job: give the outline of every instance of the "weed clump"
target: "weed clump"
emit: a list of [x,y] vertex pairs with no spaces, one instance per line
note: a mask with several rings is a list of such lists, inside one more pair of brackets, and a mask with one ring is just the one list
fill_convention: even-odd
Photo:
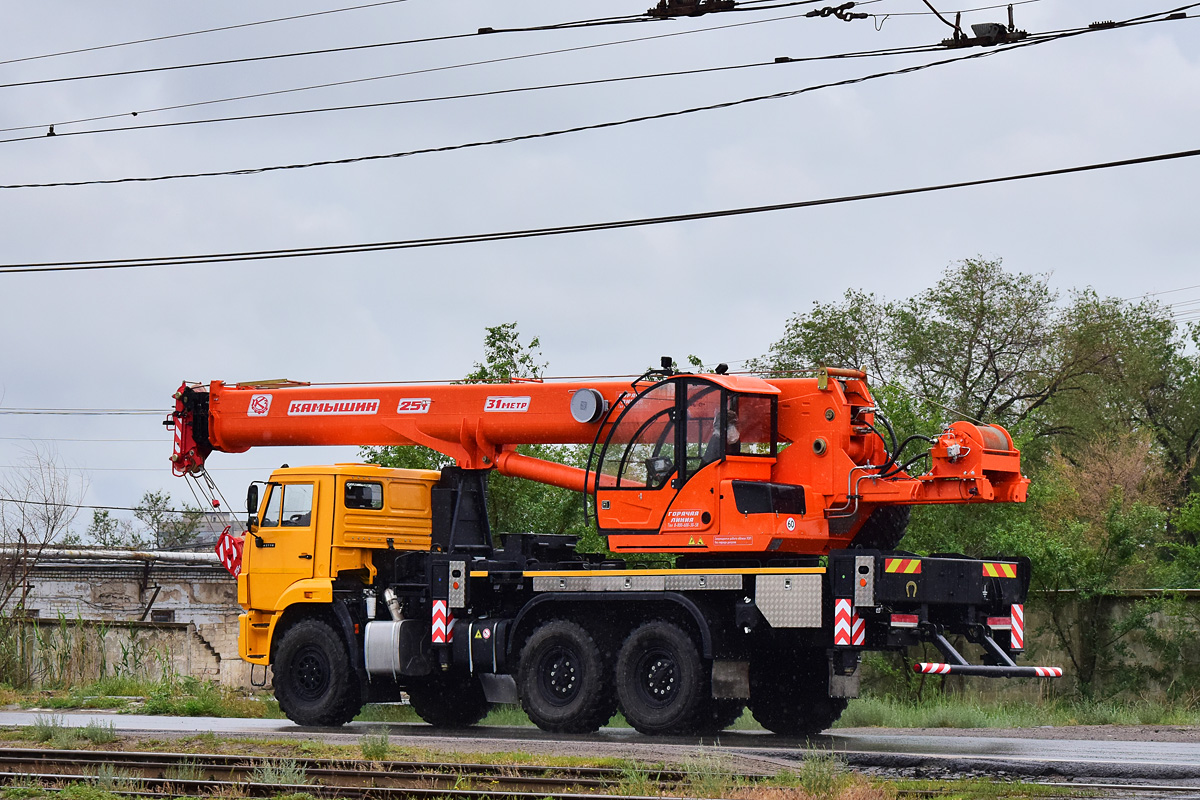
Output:
[[382,729],[373,734],[366,734],[360,738],[360,747],[363,757],[368,760],[375,761],[384,760],[388,757],[390,749],[390,743],[387,731]]

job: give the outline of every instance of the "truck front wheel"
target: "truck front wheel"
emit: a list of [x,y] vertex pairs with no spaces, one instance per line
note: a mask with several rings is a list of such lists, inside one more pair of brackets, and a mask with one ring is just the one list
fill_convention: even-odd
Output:
[[361,709],[361,695],[357,677],[350,663],[349,656],[340,635],[329,625],[318,619],[305,619],[284,631],[276,652],[273,667],[273,679],[276,698],[287,717],[298,724],[309,726],[340,726],[351,720]]
[[610,671],[594,639],[584,628],[574,622],[559,619],[545,623],[532,634],[521,651],[518,686],[522,708],[536,725],[544,730],[561,733],[591,733],[605,725],[615,712]]

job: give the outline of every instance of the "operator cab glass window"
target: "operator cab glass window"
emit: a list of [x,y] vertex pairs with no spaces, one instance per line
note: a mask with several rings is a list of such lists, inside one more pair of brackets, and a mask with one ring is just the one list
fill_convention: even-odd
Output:
[[347,481],[345,485],[344,500],[345,508],[350,509],[377,510],[383,509],[383,488],[381,483],[354,481]]
[[267,504],[259,527],[278,527],[280,518],[280,509],[283,493],[283,487],[278,485],[267,486],[270,492]]
[[308,527],[311,523],[311,516],[313,497],[313,484],[290,484],[284,487],[281,525],[291,527]]
[[745,395],[729,395],[726,413],[726,453],[732,455],[773,456],[777,453],[773,434],[774,426],[775,402],[771,396]]
[[657,490],[670,484],[678,489],[702,469],[731,455],[773,457],[777,454],[776,433],[776,400],[773,396],[732,393],[718,385],[694,377],[661,382],[633,400],[614,426],[605,446],[599,467],[601,486],[608,488]]
[[685,479],[689,478],[706,465],[722,458],[724,454],[722,442],[723,416],[722,392],[718,387],[705,383],[687,383],[685,444],[686,450]]
[[600,466],[601,476],[615,479],[616,488],[658,489],[667,483],[675,472],[675,383],[661,383],[636,399],[619,420],[607,442]]

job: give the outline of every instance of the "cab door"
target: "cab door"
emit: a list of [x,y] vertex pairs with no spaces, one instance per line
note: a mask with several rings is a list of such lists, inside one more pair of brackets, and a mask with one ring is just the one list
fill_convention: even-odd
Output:
[[243,553],[246,582],[250,608],[266,611],[277,610],[277,602],[285,590],[294,583],[314,576],[317,509],[317,495],[314,482],[272,483],[262,507],[258,530],[248,537]]
[[[657,384],[633,400],[614,424],[600,457],[597,494],[599,528],[606,530],[684,532],[698,529],[701,517],[706,517],[705,528],[717,513],[717,498],[711,493],[697,492],[688,487],[695,477],[724,456],[722,388],[709,382],[695,379],[671,379]],[[684,509],[672,507],[681,492],[693,498]]]

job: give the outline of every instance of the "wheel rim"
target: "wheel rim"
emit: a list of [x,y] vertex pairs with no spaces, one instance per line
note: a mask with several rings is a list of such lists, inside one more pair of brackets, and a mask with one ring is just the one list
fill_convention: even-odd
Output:
[[582,677],[576,654],[568,648],[561,645],[548,649],[538,662],[538,685],[543,696],[554,706],[564,706],[570,703],[579,695],[582,682]]
[[635,668],[635,687],[639,698],[646,706],[658,709],[667,707],[675,700],[679,691],[679,670],[674,654],[663,648],[652,648],[638,658]]
[[294,678],[295,687],[298,695],[301,699],[312,701],[322,697],[330,685],[330,665],[326,654],[318,647],[310,645],[300,650],[295,659]]

